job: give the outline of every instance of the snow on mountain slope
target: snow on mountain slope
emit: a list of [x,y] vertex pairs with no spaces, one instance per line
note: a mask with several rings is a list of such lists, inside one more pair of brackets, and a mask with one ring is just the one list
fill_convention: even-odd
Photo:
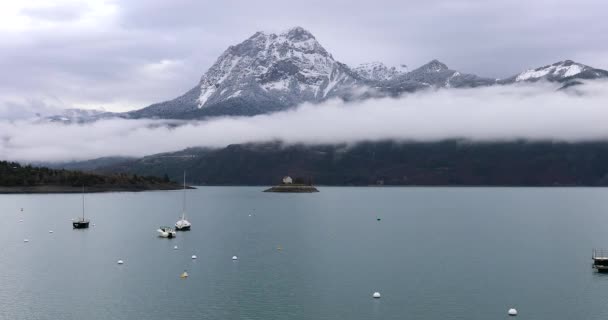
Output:
[[257,91],[261,94],[275,96],[288,106],[306,101],[318,101],[329,95],[337,84],[351,84],[357,81],[349,73],[348,67],[334,60],[332,56],[319,44],[312,34],[300,27],[296,27],[278,35],[271,33],[258,32],[241,44],[230,47],[217,61],[201,79],[200,84],[201,93],[197,101],[200,108],[227,100],[239,91],[243,94],[252,91]]
[[408,72],[407,66],[403,64],[397,67],[391,67],[389,68],[381,62],[371,62],[362,64],[353,69],[358,75],[365,79],[375,81],[380,81],[389,80],[399,75],[404,74]]
[[492,85],[496,82],[494,79],[479,77],[475,75],[461,73],[457,71],[449,69],[445,64],[435,59],[422,66],[407,73],[395,77],[387,81],[381,82],[375,87],[382,92],[386,92],[391,95],[396,96],[406,92],[411,92],[422,89],[429,88],[447,88],[472,87]]
[[520,81],[535,80],[545,77],[561,78],[570,77],[578,74],[584,71],[584,70],[591,69],[590,67],[580,64],[574,62],[569,60],[559,62],[546,66],[534,69],[530,69],[523,72],[516,76],[516,81]]
[[500,81],[499,82],[504,84],[518,82],[532,82],[541,80],[555,82],[567,82],[576,79],[592,79],[608,77],[608,72],[569,60],[565,60],[534,69],[529,69],[516,75]]

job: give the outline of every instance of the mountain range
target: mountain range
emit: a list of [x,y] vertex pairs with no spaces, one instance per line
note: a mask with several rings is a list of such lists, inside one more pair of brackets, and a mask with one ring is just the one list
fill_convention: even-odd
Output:
[[[486,144],[454,140],[428,143],[368,142],[355,145],[294,145],[286,146],[276,143],[233,145],[217,149],[192,148],[176,152],[137,158],[110,157],[72,163],[54,164],[60,168],[165,176],[178,180],[185,168],[194,182],[202,184],[274,184],[285,174],[314,178],[317,183],[332,185],[365,185],[372,184],[407,185],[608,185],[608,143],[499,142]],[[585,80],[608,79],[608,72],[568,60],[524,71],[503,79],[488,78],[453,70],[437,59],[411,70],[405,65],[389,67],[378,61],[351,67],[338,61],[305,29],[297,27],[280,34],[258,32],[243,42],[228,48],[209,69],[195,86],[180,97],[126,113],[105,113],[69,111],[50,120],[65,122],[84,122],[106,117],[180,119],[200,119],[217,116],[248,116],[285,110],[303,103],[319,103],[329,99],[353,100],[387,96],[394,97],[422,90],[468,88],[505,85],[543,81],[557,83],[561,89],[580,84]]]
[[581,83],[581,79],[608,78],[608,72],[568,60],[528,70],[504,79],[496,79],[469,74],[450,69],[447,65],[437,60],[433,60],[413,70],[408,70],[407,66],[389,67],[380,62],[367,63],[353,68],[336,60],[316,39],[311,33],[299,26],[279,34],[258,32],[239,44],[231,46],[225,51],[201,78],[199,83],[182,95],[172,100],[153,104],[142,109],[124,113],[102,113],[95,117],[198,119],[216,116],[249,116],[284,110],[306,102],[317,103],[334,98],[350,100],[374,97],[397,96],[414,91],[437,88],[466,88],[527,82],[546,81],[562,83],[562,88]]

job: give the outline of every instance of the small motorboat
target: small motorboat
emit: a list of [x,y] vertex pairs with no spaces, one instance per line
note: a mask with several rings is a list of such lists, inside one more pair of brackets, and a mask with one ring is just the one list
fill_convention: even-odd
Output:
[[166,238],[173,238],[176,236],[176,232],[173,228],[166,226],[162,226],[156,231],[159,233],[159,237]]

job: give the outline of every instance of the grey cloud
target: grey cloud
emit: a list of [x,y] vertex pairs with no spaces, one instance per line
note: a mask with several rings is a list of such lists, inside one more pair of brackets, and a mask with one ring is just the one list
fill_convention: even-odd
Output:
[[19,120],[24,120],[39,117],[51,116],[51,115],[59,113],[66,108],[65,104],[53,97],[47,97],[43,98],[37,97],[32,97],[25,99],[8,99],[0,100],[0,119],[4,119],[8,121]]
[[21,14],[37,19],[55,21],[65,21],[74,20],[79,18],[89,9],[87,5],[80,3],[82,4],[60,5],[54,5],[39,7],[30,7],[21,9]]

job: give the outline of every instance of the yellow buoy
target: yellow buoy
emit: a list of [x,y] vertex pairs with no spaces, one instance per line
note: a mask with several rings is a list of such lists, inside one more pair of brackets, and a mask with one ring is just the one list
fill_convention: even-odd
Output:
[[180,276],[180,278],[184,279],[188,277],[188,274],[185,270]]

